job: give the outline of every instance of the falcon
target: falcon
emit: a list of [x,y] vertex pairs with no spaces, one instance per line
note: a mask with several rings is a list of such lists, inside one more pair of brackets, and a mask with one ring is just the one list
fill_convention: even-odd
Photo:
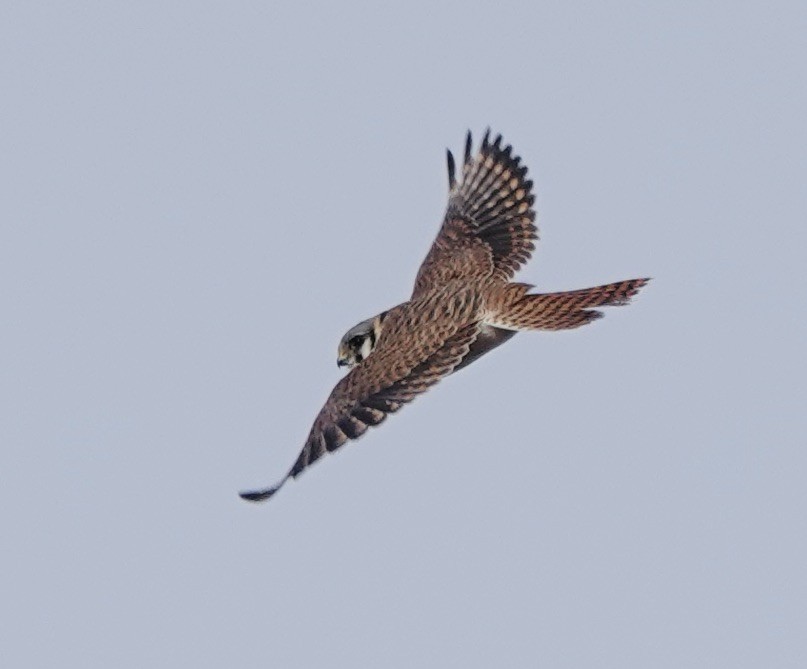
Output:
[[338,364],[351,370],[338,382],[317,416],[296,462],[281,480],[267,489],[239,493],[247,501],[261,501],[270,498],[291,478],[296,477],[323,456],[356,439],[447,376],[464,367],[513,337],[520,330],[565,330],[580,327],[603,316],[598,307],[624,305],[650,280],[646,278],[627,280],[586,289],[551,293],[531,293],[532,285],[510,281],[516,272],[528,261],[538,239],[532,187],[526,168],[499,134],[491,142],[488,129],[477,152],[472,155],[472,136],[467,133],[460,181],[456,177],[455,159],[447,150],[449,193],[447,209],[441,228],[419,270],[410,299],[354,326],[343,337],[338,348]]

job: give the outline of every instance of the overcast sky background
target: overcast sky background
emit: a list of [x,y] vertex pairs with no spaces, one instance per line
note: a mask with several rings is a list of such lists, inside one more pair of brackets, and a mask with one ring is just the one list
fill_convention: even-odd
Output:
[[[4,667],[697,667],[804,667],[807,656],[807,428],[805,393],[807,201],[807,4],[701,1],[671,3],[408,4],[394,8],[368,3],[3,3],[0,9],[0,180],[0,526],[0,663]],[[339,376],[335,348],[345,329],[406,297],[442,217],[446,196],[445,147],[459,151],[467,128],[480,134],[490,124],[523,156],[536,185],[542,242],[519,279],[549,290],[581,288],[635,276],[655,277],[634,303],[577,332],[520,335],[290,484],[269,505],[248,505],[235,492],[275,482],[293,462],[314,417]]]

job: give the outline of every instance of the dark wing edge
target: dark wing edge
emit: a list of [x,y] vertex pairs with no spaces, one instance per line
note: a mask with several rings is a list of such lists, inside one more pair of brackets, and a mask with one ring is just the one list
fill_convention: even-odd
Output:
[[518,332],[485,324],[480,326],[480,331],[478,336],[471,345],[467,353],[455,367],[452,374],[464,368],[495,348],[508,341]]
[[[484,135],[479,152],[472,158],[472,135],[467,132],[461,181],[457,183],[455,161],[451,151],[446,151],[449,183],[449,201],[442,228],[420,268],[415,286],[415,294],[430,285],[432,278],[439,278],[438,266],[444,261],[459,229],[481,241],[490,249],[495,272],[504,280],[511,278],[530,257],[539,235],[535,222],[533,183],[527,177],[527,167],[522,165],[520,157],[514,156],[510,145],[503,145],[502,135],[497,135],[491,143],[489,128]],[[462,221],[465,225],[457,226],[456,221]]]
[[[334,407],[342,403],[339,393],[342,386],[338,384],[315,420],[305,444],[292,468],[279,482],[269,488],[238,493],[243,499],[255,502],[264,501],[270,498],[291,478],[295,478],[325,454],[336,450],[349,441],[358,439],[371,427],[381,424],[389,414],[395,413],[403,406],[453,372],[468,354],[469,350],[479,334],[478,323],[472,323],[463,327],[445,341],[443,345],[426,360],[413,368],[407,376],[362,398],[351,400],[343,410],[334,411]],[[360,365],[349,374],[361,373],[364,369]]]

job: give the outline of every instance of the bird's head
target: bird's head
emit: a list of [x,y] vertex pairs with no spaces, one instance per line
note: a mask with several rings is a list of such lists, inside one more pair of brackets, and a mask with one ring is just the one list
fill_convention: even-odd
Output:
[[383,313],[361,322],[347,331],[340,341],[338,349],[337,364],[340,367],[346,366],[350,369],[368,357],[374,349],[381,333],[382,324],[387,312]]

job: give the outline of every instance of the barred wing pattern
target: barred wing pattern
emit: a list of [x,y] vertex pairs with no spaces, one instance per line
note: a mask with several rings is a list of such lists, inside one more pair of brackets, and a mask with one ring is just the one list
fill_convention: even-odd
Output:
[[472,134],[467,134],[460,182],[456,178],[456,166],[452,153],[447,151],[449,194],[447,209],[440,229],[417,274],[411,299],[359,325],[373,322],[370,352],[355,357],[355,366],[335,387],[317,416],[297,460],[281,481],[269,488],[239,494],[250,502],[268,499],[291,478],[296,477],[324,455],[359,437],[448,375],[474,361],[523,330],[565,330],[582,326],[602,316],[596,308],[626,304],[649,279],[634,279],[581,290],[556,293],[530,294],[531,285],[509,281],[532,254],[538,235],[533,207],[534,197],[526,168],[498,134],[492,141],[488,129],[476,154],[472,155]]
[[450,192],[448,206],[442,227],[420,268],[415,283],[413,299],[432,289],[434,285],[468,277],[477,279],[490,274],[504,283],[530,258],[538,236],[533,207],[532,181],[527,179],[527,167],[520,165],[520,157],[512,155],[511,145],[502,146],[503,139],[499,134],[491,143],[489,129],[485,134],[478,153],[472,157],[472,133],[467,133],[461,182],[456,182],[454,157],[449,150],[447,154]]
[[294,465],[282,480],[272,487],[262,490],[240,493],[241,497],[250,501],[261,501],[267,499],[280,489],[289,478],[295,477],[328,452],[335,451],[348,441],[361,437],[369,427],[378,425],[393,413],[451,373],[465,356],[478,334],[478,325],[474,323],[463,326],[449,338],[433,353],[401,379],[378,383],[375,379],[373,366],[360,364],[337,384],[315,421],[303,448]]

